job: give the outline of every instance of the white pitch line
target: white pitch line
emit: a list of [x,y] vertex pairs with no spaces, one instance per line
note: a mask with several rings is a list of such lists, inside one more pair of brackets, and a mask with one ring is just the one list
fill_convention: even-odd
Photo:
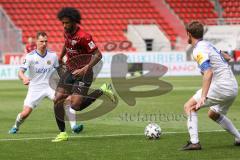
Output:
[[[173,90],[180,91],[178,90],[182,91],[180,90],[186,90],[190,91],[195,90],[196,91],[202,88],[200,87],[202,86],[196,87],[198,86],[188,86],[184,87],[173,87]],[[240,88],[237,89],[240,90]]]
[[193,87],[190,86],[186,87],[173,87],[173,90],[178,90],[176,91],[181,90],[197,90],[201,88],[202,87]]
[[[130,136],[141,136],[141,135],[143,136],[144,134],[137,133],[135,134],[114,134],[104,135],[100,135],[84,136],[69,136],[69,138],[98,138],[109,137],[113,137]],[[34,140],[43,140],[52,139],[56,137],[33,137],[31,138],[15,138],[9,139],[11,138],[5,139],[0,139],[0,141],[17,141]],[[225,130],[214,130],[210,131],[210,130],[208,131],[200,131],[200,133],[204,133],[219,132],[225,132]],[[163,134],[183,134],[188,132],[163,132]]]

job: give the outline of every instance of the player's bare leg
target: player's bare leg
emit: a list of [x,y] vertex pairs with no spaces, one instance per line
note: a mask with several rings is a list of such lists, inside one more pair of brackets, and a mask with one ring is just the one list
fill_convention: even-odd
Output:
[[80,110],[80,107],[83,101],[84,97],[82,95],[74,94],[72,95],[71,96],[71,104],[69,104],[69,108],[70,107],[75,110],[78,111]]
[[32,108],[28,106],[24,106],[23,111],[17,115],[15,122],[15,123],[11,129],[9,131],[10,134],[14,134],[18,132],[20,126],[24,121],[31,113],[32,112]]
[[[77,111],[81,111],[90,106],[93,102],[104,94],[105,95],[113,102],[116,103],[117,101],[117,97],[112,90],[112,88],[110,84],[106,84],[106,83],[102,85],[100,89],[97,89],[92,92],[88,95],[84,94],[79,95],[78,93],[73,93],[73,95],[71,95],[71,108],[72,108]],[[88,91],[88,89],[85,90]],[[85,95],[87,96],[82,96]]]
[[188,117],[187,122],[188,131],[190,136],[190,141],[181,149],[184,150],[200,150],[201,148],[201,146],[199,142],[198,133],[198,122],[197,111],[194,109],[196,104],[197,104],[196,100],[192,97],[186,102],[184,106],[184,110],[187,116]]
[[92,104],[94,102],[96,102],[94,101],[103,95],[103,94],[102,90],[98,89],[96,90],[95,90],[88,95],[83,98],[80,108],[80,111],[84,110],[86,108]]
[[114,93],[112,89],[112,88],[111,84],[107,84],[105,83],[99,88],[101,89],[97,89],[92,92],[88,95],[83,97],[82,101],[81,99],[81,104],[77,104],[80,106],[75,109],[79,109],[77,110],[81,111],[83,110],[92,104],[97,99],[103,95],[107,96],[113,103],[117,103],[117,97]]
[[97,89],[92,92],[88,95],[89,87],[91,86],[78,86],[74,88],[75,92],[71,95],[71,103],[70,107],[75,110],[78,111],[80,111],[86,108],[91,105],[94,101],[104,94],[104,91],[100,89]]
[[28,106],[24,106],[24,108],[22,112],[20,114],[22,119],[26,119],[31,113],[32,112],[32,108],[31,108]]

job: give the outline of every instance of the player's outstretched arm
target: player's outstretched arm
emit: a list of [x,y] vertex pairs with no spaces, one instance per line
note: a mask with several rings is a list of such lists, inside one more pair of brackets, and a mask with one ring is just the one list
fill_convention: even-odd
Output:
[[28,85],[30,83],[30,79],[27,77],[26,77],[24,73],[25,73],[25,70],[24,69],[20,69],[18,73],[19,79],[22,80],[22,81],[24,85]]

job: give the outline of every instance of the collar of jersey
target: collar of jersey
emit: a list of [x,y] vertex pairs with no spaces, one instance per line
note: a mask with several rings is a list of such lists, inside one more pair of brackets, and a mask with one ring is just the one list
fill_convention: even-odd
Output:
[[43,58],[47,55],[47,49],[44,55],[39,54],[37,51],[38,50],[35,50],[36,54]]
[[198,40],[194,46],[195,49],[196,47],[200,41],[204,40],[202,38]]
[[75,30],[72,34],[65,32],[68,36],[72,36],[80,29],[79,25],[77,25]]

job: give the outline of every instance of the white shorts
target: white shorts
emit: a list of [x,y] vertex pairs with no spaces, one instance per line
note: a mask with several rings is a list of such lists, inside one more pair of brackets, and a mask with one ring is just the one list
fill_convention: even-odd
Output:
[[33,109],[33,108],[37,108],[36,107],[41,101],[42,100],[47,97],[52,100],[53,100],[55,95],[55,91],[51,88],[48,86],[38,86],[36,87],[29,87],[27,95],[24,101],[24,106],[27,106]]
[[[221,98],[217,99],[219,98],[207,98],[207,100],[206,100],[204,105],[201,107],[210,107],[211,110],[215,112],[220,114],[224,114],[224,116],[227,112],[229,108],[232,104],[234,101],[236,97],[236,96],[233,95],[232,97]],[[196,102],[198,102],[200,100],[202,92],[202,89],[199,89],[195,94],[193,97]],[[214,92],[210,93],[213,94],[213,93]]]

